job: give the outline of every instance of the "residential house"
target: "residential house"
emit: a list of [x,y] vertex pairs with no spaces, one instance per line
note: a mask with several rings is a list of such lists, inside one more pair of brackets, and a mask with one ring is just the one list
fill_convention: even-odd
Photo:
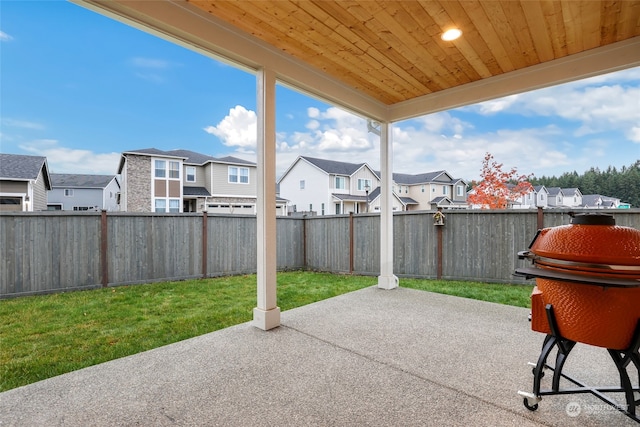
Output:
[[[278,180],[281,195],[289,200],[289,212],[294,213],[303,213],[323,215],[355,213],[365,212],[372,209],[371,201],[379,195],[380,176],[365,163],[349,163],[303,156],[299,156],[289,167]],[[401,209],[401,202],[396,198],[394,202],[394,209]]]
[[549,194],[548,199],[548,206],[553,208],[557,208],[564,207],[564,194],[563,190],[559,187],[548,187]]
[[543,185],[532,186],[532,190],[520,197],[511,204],[511,207],[515,209],[524,209],[547,208],[549,199],[549,190]]
[[408,197],[416,203],[407,204],[406,210],[432,210],[440,207],[453,208],[467,208],[467,182],[459,178],[454,178],[445,170],[438,171],[419,174],[405,174],[393,173],[394,189],[400,197]]
[[581,192],[578,188],[562,188],[563,196],[563,202],[564,206],[569,207],[578,207],[582,206],[583,202],[583,196]]
[[42,211],[47,209],[47,191],[51,189],[51,180],[46,157],[38,156],[7,154],[0,154],[0,211]]
[[621,203],[621,200],[617,198],[605,196],[597,194],[592,194],[590,195],[583,195],[581,207],[585,208],[598,209],[618,209],[622,204],[623,208],[627,208],[628,203]]
[[[300,155],[284,173],[278,181],[281,194],[291,201],[290,211],[324,215],[372,212],[379,211],[381,203],[380,180],[380,173],[374,170],[367,163],[352,163],[301,156]],[[449,207],[466,207],[466,183],[460,179],[453,179],[445,170],[420,175],[393,174],[393,197],[392,202],[393,210],[399,211],[416,210],[429,210],[444,206]]]
[[119,206],[118,201],[120,193],[120,185],[115,175],[66,174],[57,174],[51,173],[52,188],[47,195],[48,201],[47,205],[49,210],[82,211],[119,211]]
[[[218,158],[195,152],[181,149],[166,151],[150,148],[123,152],[117,172],[121,175],[121,210],[133,212],[199,212],[243,214],[255,214],[257,198],[257,169],[255,163],[230,156]],[[280,198],[275,201],[279,215],[286,215],[286,201]]]

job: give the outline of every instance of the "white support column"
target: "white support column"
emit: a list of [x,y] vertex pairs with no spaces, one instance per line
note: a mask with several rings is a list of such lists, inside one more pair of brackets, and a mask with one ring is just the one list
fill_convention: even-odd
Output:
[[277,305],[276,288],[276,195],[275,187],[276,179],[275,95],[276,85],[275,74],[270,70],[262,69],[257,72],[257,170],[258,174],[257,183],[257,306],[253,311],[253,325],[263,330],[268,330],[280,326],[280,309]]
[[392,128],[391,124],[385,122],[380,124],[381,186],[381,214],[380,235],[381,239],[380,244],[380,275],[378,278],[378,288],[387,289],[393,289],[398,287],[398,279],[393,273],[393,200],[392,187],[393,183],[392,172],[393,171],[392,162],[393,153],[391,132]]

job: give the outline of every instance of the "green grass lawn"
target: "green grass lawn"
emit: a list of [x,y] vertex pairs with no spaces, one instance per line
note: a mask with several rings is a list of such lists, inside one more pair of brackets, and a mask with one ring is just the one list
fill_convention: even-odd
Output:
[[[256,275],[246,275],[197,280],[117,287],[40,296],[24,297],[0,301],[0,392],[92,365],[165,345],[251,320],[256,301]],[[363,288],[375,285],[378,280],[374,277],[338,275],[312,272],[278,272],[278,305],[283,311]],[[527,307],[532,286],[495,285],[467,282],[456,282],[410,279],[402,279],[401,285],[405,287]]]

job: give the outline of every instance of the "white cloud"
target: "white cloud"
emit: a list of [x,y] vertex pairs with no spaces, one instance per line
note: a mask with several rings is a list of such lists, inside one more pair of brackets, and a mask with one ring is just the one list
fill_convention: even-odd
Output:
[[7,42],[13,40],[13,37],[6,33],[2,31],[0,31],[0,42]]
[[225,146],[234,147],[245,150],[248,149],[255,149],[256,145],[257,131],[257,117],[255,112],[247,109],[240,105],[238,105],[229,111],[229,114],[224,118],[215,126],[209,126],[204,129],[206,132],[218,137]]
[[158,84],[166,82],[166,78],[157,72],[159,72],[168,69],[176,65],[168,61],[162,59],[139,57],[134,57],[129,60],[130,65],[137,69],[134,73],[135,76],[143,80]]
[[311,118],[315,118],[319,117],[320,113],[319,109],[314,107],[310,107],[307,109],[308,115]]
[[519,94],[513,95],[494,100],[484,102],[477,104],[480,114],[487,115],[493,114],[504,111],[508,109],[514,104],[518,101]]
[[139,57],[135,57],[130,59],[130,63],[135,67],[140,68],[165,69],[170,67],[170,62],[160,59],[149,58]]
[[46,157],[51,173],[97,174],[116,175],[117,169],[120,158],[120,153],[98,153],[88,150],[74,149],[61,146],[57,140],[47,139],[43,139],[21,144],[19,148],[30,154],[42,156]]
[[2,118],[1,122],[3,126],[7,127],[27,129],[40,130],[44,129],[43,125],[39,123],[30,121],[14,119],[10,118]]
[[640,123],[640,67],[630,70],[543,89],[486,102],[463,108],[462,111],[473,111],[483,115],[491,113],[502,112],[525,117],[542,117],[552,120],[562,119],[575,123],[574,133],[578,136],[588,135],[614,130],[631,133],[630,129]]
[[630,129],[630,130],[627,136],[630,140],[636,143],[640,143],[640,126],[635,126]]

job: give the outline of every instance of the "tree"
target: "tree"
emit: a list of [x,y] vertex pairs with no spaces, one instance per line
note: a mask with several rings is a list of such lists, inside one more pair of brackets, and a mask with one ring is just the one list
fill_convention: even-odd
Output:
[[533,190],[532,186],[529,182],[531,176],[521,175],[518,176],[516,168],[512,168],[508,173],[502,170],[504,164],[495,162],[493,155],[487,152],[482,163],[481,181],[474,188],[472,194],[469,195],[468,200],[470,204],[480,205],[482,209],[507,209],[509,201],[513,201]]

